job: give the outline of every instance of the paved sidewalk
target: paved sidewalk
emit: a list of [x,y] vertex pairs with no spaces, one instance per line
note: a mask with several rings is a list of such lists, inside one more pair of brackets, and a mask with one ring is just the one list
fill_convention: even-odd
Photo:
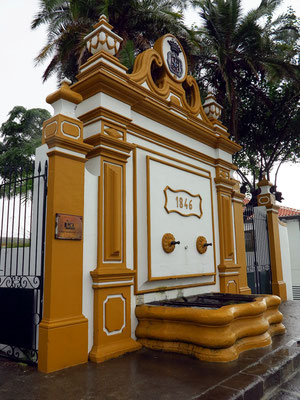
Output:
[[[228,363],[208,363],[182,355],[148,350],[144,349],[101,364],[90,363],[49,374],[39,373],[36,368],[0,358],[0,400],[92,400],[96,399],[105,400],[178,400],[207,400],[211,399],[218,400],[234,399],[245,400],[259,400],[269,388],[282,385],[271,398],[284,400],[300,398],[299,374],[292,380],[284,384],[288,378],[297,372],[300,367],[300,348],[297,342],[300,338],[300,302],[291,301],[281,304],[281,310],[284,315],[284,323],[287,329],[287,333],[273,338],[273,344],[265,348],[247,351],[241,354],[238,360]],[[282,397],[277,397],[280,389]],[[287,395],[297,397],[283,397]]]

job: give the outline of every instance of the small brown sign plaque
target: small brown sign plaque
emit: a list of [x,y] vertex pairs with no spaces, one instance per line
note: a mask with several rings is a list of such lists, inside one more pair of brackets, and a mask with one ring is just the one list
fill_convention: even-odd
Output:
[[65,214],[61,214],[57,213],[56,216],[55,239],[74,240],[82,240],[82,216],[71,215]]

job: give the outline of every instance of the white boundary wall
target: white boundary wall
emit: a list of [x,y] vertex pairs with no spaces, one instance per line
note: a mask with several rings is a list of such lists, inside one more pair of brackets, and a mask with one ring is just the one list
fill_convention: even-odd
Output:
[[292,279],[291,262],[289,242],[288,228],[287,227],[285,223],[279,222],[280,249],[281,250],[282,264],[283,280],[286,284],[287,296],[287,300],[293,300],[292,285]]

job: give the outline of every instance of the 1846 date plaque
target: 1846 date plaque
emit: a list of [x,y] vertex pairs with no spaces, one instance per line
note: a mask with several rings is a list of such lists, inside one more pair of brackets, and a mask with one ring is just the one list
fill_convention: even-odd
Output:
[[56,239],[73,240],[81,240],[82,238],[82,216],[71,215],[65,214],[61,214],[57,213],[56,216],[56,222],[55,237]]

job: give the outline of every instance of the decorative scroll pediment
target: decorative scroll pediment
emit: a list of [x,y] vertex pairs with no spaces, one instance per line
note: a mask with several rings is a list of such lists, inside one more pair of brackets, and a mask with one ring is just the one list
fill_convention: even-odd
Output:
[[207,117],[203,109],[198,86],[195,79],[191,76],[187,74],[188,67],[185,53],[181,44],[173,35],[167,34],[156,41],[153,49],[149,49],[138,55],[135,62],[133,73],[129,75],[130,79],[166,100],[172,105],[184,108],[189,113],[202,119],[208,121]]

